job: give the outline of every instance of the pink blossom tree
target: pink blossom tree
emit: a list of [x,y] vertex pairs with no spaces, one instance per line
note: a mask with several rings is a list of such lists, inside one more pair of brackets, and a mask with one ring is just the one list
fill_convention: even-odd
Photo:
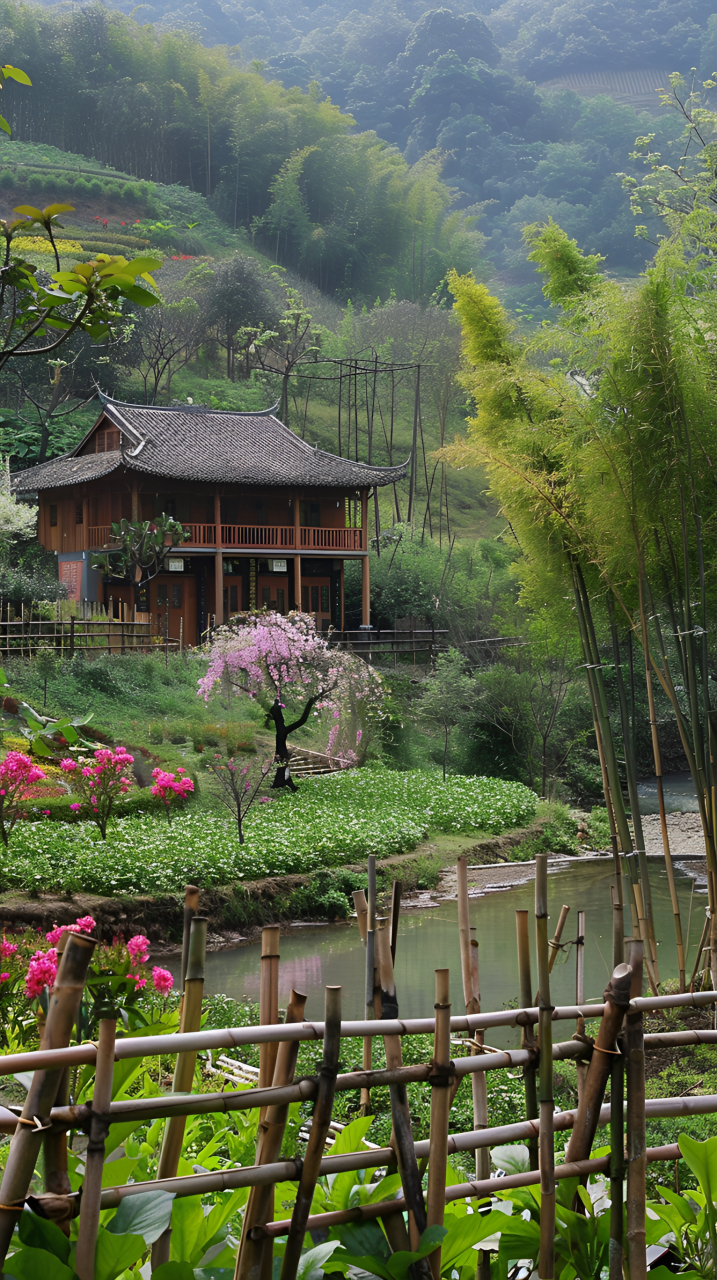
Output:
[[4,844],[8,847],[10,835],[23,810],[23,801],[26,797],[27,789],[34,783],[45,778],[45,773],[28,756],[16,751],[9,751],[0,763],[0,836]]
[[117,802],[122,800],[133,784],[132,770],[133,758],[122,746],[114,751],[105,747],[94,751],[94,758],[83,756],[76,759],[66,758],[60,762],[60,767],[68,776],[73,791],[79,798],[70,807],[79,815],[94,822],[98,826],[102,839],[106,839],[107,824]]
[[[287,787],[296,790],[289,769],[288,738],[306,723],[312,711],[317,715],[327,710],[352,717],[359,713],[366,722],[380,719],[383,694],[381,677],[368,665],[353,655],[331,648],[326,638],[317,632],[314,617],[295,611],[286,616],[273,612],[261,611],[239,615],[215,633],[207,673],[199,682],[199,693],[207,701],[217,685],[228,692],[243,694],[259,701],[275,731],[275,760],[278,766],[272,788]],[[287,720],[284,713],[290,703],[295,705],[296,718]]]

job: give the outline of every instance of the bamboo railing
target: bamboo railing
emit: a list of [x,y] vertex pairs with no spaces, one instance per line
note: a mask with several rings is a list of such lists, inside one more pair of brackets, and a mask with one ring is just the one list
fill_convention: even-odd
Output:
[[[471,938],[465,874],[458,873],[465,1013],[450,1016],[450,972],[437,969],[434,1017],[401,1020],[392,963],[396,920],[378,916],[372,877],[368,905],[357,895],[359,925],[373,955],[368,981],[374,1018],[341,1021],[341,988],[327,987],[325,1021],[302,1021],[305,996],[294,991],[286,1023],[278,1022],[279,957],[277,928],[264,930],[260,1007],[267,1021],[258,1026],[203,1031],[198,1028],[207,922],[197,914],[198,892],[190,886],[187,893],[185,987],[180,1031],[160,1037],[117,1037],[114,1018],[103,1018],[98,1044],[68,1044],[94,939],[70,934],[60,965],[41,1048],[0,1057],[0,1077],[33,1070],[33,1081],[24,1109],[0,1108],[0,1132],[14,1135],[0,1191],[0,1263],[4,1258],[19,1211],[24,1207],[44,1137],[78,1129],[90,1137],[83,1192],[51,1197],[69,1220],[79,1213],[78,1275],[91,1280],[99,1213],[151,1188],[181,1196],[201,1196],[241,1187],[252,1188],[237,1260],[236,1280],[261,1280],[271,1265],[271,1241],[287,1236],[281,1280],[295,1280],[306,1232],[380,1216],[393,1251],[415,1246],[423,1228],[442,1223],[445,1203],[524,1186],[541,1185],[543,1206],[554,1204],[556,1180],[605,1172],[621,1195],[623,1159],[627,1170],[627,1232],[624,1240],[622,1212],[611,1214],[610,1276],[620,1276],[625,1254],[632,1280],[646,1274],[644,1231],[646,1169],[651,1162],[679,1160],[677,1144],[646,1148],[646,1119],[717,1113],[717,1095],[645,1099],[645,1051],[671,1046],[717,1043],[717,1030],[643,1032],[643,1016],[650,1012],[717,1005],[717,990],[642,998],[642,941],[628,943],[628,961],[615,966],[603,1003],[552,1007],[549,978],[567,915],[565,906],[552,939],[548,935],[548,891],[545,861],[540,859],[535,884],[540,992],[535,1006],[527,972],[521,987],[529,998],[521,1009],[480,1010],[476,938]],[[234,1113],[259,1108],[256,1162],[250,1166],[176,1176],[184,1117]],[[474,1130],[450,1134],[449,1110],[461,1079],[484,1080],[487,1072],[523,1068],[529,1113],[536,1069],[540,1080],[540,1113],[492,1128],[483,1090],[474,1086]],[[358,1090],[369,1107],[371,1089],[389,1086],[393,1126],[389,1145],[336,1155],[325,1150],[335,1095]],[[102,1188],[104,1142],[113,1124],[167,1121],[158,1177],[155,1181]],[[389,1168],[400,1171],[403,1189],[394,1199],[322,1214],[310,1214],[317,1179],[344,1171]],[[261,1047],[261,1064],[257,1087],[227,1092],[192,1092],[197,1054],[251,1045]],[[160,1046],[163,1057],[177,1054],[173,1094],[111,1100],[112,1062],[156,1056]],[[539,1140],[539,1167],[495,1181],[481,1173],[489,1167],[479,1155],[508,1142]],[[549,1063],[570,1058],[584,1064],[577,1109],[555,1112]],[[281,1145],[289,1104],[314,1101],[314,1110],[305,1155],[281,1160]],[[405,1092],[408,1083],[423,1083],[431,1089],[430,1138],[414,1140]],[[84,1105],[68,1102],[59,1087],[68,1067],[96,1064],[95,1097]],[[483,1046],[483,1035],[496,1026],[532,1030],[537,1025],[538,1039],[524,1035],[521,1049],[496,1050]],[[476,1179],[446,1187],[446,1158],[463,1151],[476,1157]],[[435,1038],[431,1062],[403,1065],[401,1039],[430,1033]],[[542,1213],[539,1275],[553,1279],[554,1212]],[[322,1041],[324,1054],[314,1075],[294,1080],[299,1044]],[[289,1180],[299,1184],[292,1218],[274,1218],[273,1187]],[[363,1070],[340,1071],[341,1039],[363,1040]],[[590,1157],[596,1129],[609,1123],[614,1147],[611,1157]],[[564,1162],[555,1166],[553,1135],[562,1130],[571,1134]],[[415,1271],[424,1280],[440,1275],[440,1248]],[[376,1036],[383,1036],[387,1067],[372,1068],[371,1047]],[[578,1024],[577,1038],[553,1041],[553,1031],[566,1021]],[[153,1268],[168,1259],[168,1235],[153,1247]],[[583,937],[577,943],[577,988],[582,991]],[[601,1020],[595,1041],[584,1035],[585,1019]],[[478,1258],[478,1280],[489,1273],[490,1259],[484,1250]],[[459,1032],[464,1036],[465,1056],[450,1058]],[[615,1085],[625,1063],[627,1102]],[[49,1179],[48,1157],[60,1144],[45,1143],[45,1179]],[[611,1103],[603,1102],[607,1080],[613,1080]],[[427,1200],[421,1178],[428,1161]]]

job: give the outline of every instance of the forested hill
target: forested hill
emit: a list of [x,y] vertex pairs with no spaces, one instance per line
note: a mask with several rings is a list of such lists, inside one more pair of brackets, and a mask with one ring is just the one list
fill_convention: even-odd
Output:
[[[507,302],[541,300],[533,271],[526,266],[521,233],[523,225],[553,216],[585,251],[604,254],[613,270],[631,275],[643,268],[649,248],[636,235],[618,173],[636,170],[630,155],[636,135],[653,130],[666,156],[679,126],[666,112],[651,118],[610,97],[585,97],[563,86],[546,93],[540,84],[568,73],[572,87],[586,70],[621,67],[628,71],[712,69],[717,62],[717,16],[710,18],[711,0],[649,0],[621,5],[583,0],[509,0],[495,8],[486,0],[452,0],[450,7],[427,9],[424,0],[396,0],[361,11],[340,0],[319,6],[285,1],[197,0],[173,9],[170,0],[150,0],[140,8],[143,23],[95,3],[69,11],[0,0],[4,58],[28,70],[32,91],[13,85],[5,91],[16,138],[81,153],[145,179],[179,184],[209,196],[213,209],[233,228],[244,228],[265,251],[337,298],[372,301],[376,294],[426,299],[448,267],[492,269]],[[476,214],[485,245],[470,219]]]

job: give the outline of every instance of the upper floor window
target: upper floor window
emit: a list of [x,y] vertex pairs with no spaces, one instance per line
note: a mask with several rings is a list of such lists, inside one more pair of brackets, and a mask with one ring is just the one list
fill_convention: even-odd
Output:
[[303,527],[319,527],[321,523],[320,502],[300,501],[300,525]]
[[83,501],[78,501],[75,505],[75,518],[76,524],[83,524]]
[[97,431],[95,438],[95,452],[100,453],[118,450],[120,446],[120,434],[118,429],[113,428]]

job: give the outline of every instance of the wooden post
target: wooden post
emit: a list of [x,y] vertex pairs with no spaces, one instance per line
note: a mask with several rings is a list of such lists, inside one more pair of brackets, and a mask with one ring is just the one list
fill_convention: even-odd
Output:
[[91,1106],[92,1114],[82,1191],[80,1222],[75,1266],[80,1280],[95,1280],[95,1255],[100,1215],[100,1204],[106,1135],[109,1127],[105,1118],[111,1104],[115,1046],[116,1018],[108,1018],[100,1021],[94,1089]]
[[[368,855],[367,912],[365,926],[366,931],[365,1000],[368,1019],[372,1016],[374,1008],[375,973],[376,964],[375,945],[376,923],[376,884],[375,855]],[[364,1037],[362,1052],[362,1066],[364,1070],[372,1070],[372,1055],[373,1037]],[[361,1116],[371,1114],[370,1089],[361,1089]]]
[[623,1280],[623,1192],[624,1170],[624,1107],[623,1103],[624,1083],[624,1063],[622,1054],[613,1055],[610,1078],[610,1143],[611,1147],[610,1166],[610,1200],[609,1280]]
[[[437,969],[435,973],[436,985],[434,1050],[431,1085],[430,1146],[427,1200],[427,1226],[442,1226],[444,1221],[448,1129],[451,1100],[450,1075],[450,1018],[449,969]],[[428,1258],[434,1280],[440,1280],[441,1249],[440,1245]]]
[[223,591],[224,587],[223,576],[223,564],[221,518],[221,505],[219,491],[216,487],[214,497],[215,548],[215,625],[222,625],[224,621],[223,600]]
[[[646,1212],[645,1070],[642,1011],[627,1012],[625,1037],[627,1096],[627,1202],[626,1206],[627,1250],[630,1280],[647,1280],[645,1216]],[[629,953],[632,979],[630,991],[631,998],[640,997],[642,993],[643,965],[643,942],[632,941]]]
[[75,619],[73,614],[70,620],[70,658],[74,658],[75,646]]
[[368,627],[370,623],[370,565],[368,547],[367,490],[362,490],[361,502],[362,522],[362,546],[364,553],[361,561],[362,569],[362,625]]
[[138,483],[136,473],[134,473],[132,477],[131,504],[132,523],[138,523],[140,518],[139,509],[139,500]]
[[184,647],[184,634],[183,636],[184,628],[184,620],[183,615],[180,618],[180,628],[179,645],[179,649],[180,653],[183,653]]
[[368,908],[367,903],[366,896],[363,890],[357,890],[352,893],[357,918],[357,922],[362,943],[366,945]]
[[341,560],[340,575],[340,629],[342,633],[345,631],[345,604],[344,581],[344,559]]
[[[50,1111],[55,1102],[62,1075],[62,1068],[48,1068],[35,1070],[20,1118],[27,1123],[19,1124],[12,1139],[0,1188],[0,1271],[3,1265],[12,1234],[29,1188],[43,1136],[43,1126],[48,1125]],[[55,982],[50,996],[48,1013],[43,1036],[43,1048],[50,1049],[69,1045],[79,1010],[88,967],[96,943],[95,939],[85,934],[71,934],[59,963]],[[41,1126],[36,1128],[36,1117]]]
[[[184,987],[181,1030],[187,1032],[199,1030],[201,1025],[201,1011],[204,986],[207,928],[208,922],[206,918],[195,915],[191,921],[188,959]],[[181,1152],[187,1116],[173,1116],[166,1121],[157,1175],[158,1179],[175,1177]],[[197,1054],[196,1050],[177,1054],[172,1090],[175,1093],[189,1093],[192,1087]],[[152,1247],[152,1270],[169,1260],[171,1226],[157,1240]]]
[[[585,915],[584,911],[579,911],[577,918],[578,935],[576,942],[576,1004],[581,1007],[585,1002],[584,961],[584,949]],[[576,1063],[578,1098],[582,1095],[588,1066],[587,1062],[579,1059]],[[576,1021],[576,1035],[583,1038],[585,1034],[585,1021],[583,1017],[578,1017]]]
[[[241,1241],[237,1257],[235,1280],[260,1280],[267,1253],[271,1258],[271,1241],[261,1232],[253,1233],[254,1227],[265,1223],[272,1208],[273,1190],[272,1185],[252,1186],[243,1220]],[[274,1105],[267,1108],[259,1124],[256,1164],[263,1165],[278,1160],[288,1115],[289,1105]],[[300,1041],[282,1041],[279,1046],[273,1080],[274,1087],[293,1083]],[[306,996],[292,990],[286,1017],[286,1024],[303,1021]]]
[[615,1052],[615,1041],[620,1030],[629,1001],[632,971],[629,965],[623,963],[616,967],[604,995],[605,1007],[585,1081],[583,1095],[580,1099],[573,1129],[565,1156],[567,1162],[589,1158],[592,1143],[599,1123],[600,1109]]
[[549,971],[551,973],[559,953],[560,943],[566,920],[570,910],[569,905],[563,904],[553,937],[549,943]]
[[165,609],[164,622],[164,638],[165,660],[165,670],[168,666],[168,650],[169,628],[169,597],[167,597],[167,604]]
[[[519,996],[521,1008],[531,1008],[533,1004],[533,988],[532,983],[528,925],[528,911],[519,909],[516,913],[516,920],[520,992]],[[523,1071],[526,1105],[526,1120],[538,1119],[538,1107],[535,1063],[532,1062],[523,1067]],[[525,1023],[521,1028],[521,1048],[529,1050],[535,1050],[535,1040],[533,1026]],[[533,1137],[528,1142],[530,1166],[533,1171],[539,1168],[537,1139]]]
[[393,880],[392,885],[390,915],[390,946],[392,961],[395,966],[395,961],[401,902],[403,885],[401,880]]
[[308,1219],[330,1122],[339,1060],[341,1020],[341,987],[326,987],[323,1057],[319,1075],[317,1096],[313,1111],[312,1124],[305,1154],[280,1274],[280,1280],[295,1280],[300,1259]]
[[300,553],[301,545],[300,504],[299,493],[295,492],[293,496],[294,538],[294,588],[295,608],[300,611],[302,607],[301,576],[301,557]]
[[536,858],[535,905],[539,992],[540,1097],[539,1157],[541,1198],[540,1205],[540,1248],[538,1273],[541,1280],[554,1280],[555,1201],[553,1101],[552,1008],[550,998],[548,920],[547,853],[537,853]]
[[[261,942],[260,1003],[260,1021],[262,1025],[276,1024],[278,1020],[279,949],[280,927],[276,924],[262,929]],[[260,1045],[259,1087],[269,1087],[272,1082],[278,1049],[278,1044],[265,1043]]]

